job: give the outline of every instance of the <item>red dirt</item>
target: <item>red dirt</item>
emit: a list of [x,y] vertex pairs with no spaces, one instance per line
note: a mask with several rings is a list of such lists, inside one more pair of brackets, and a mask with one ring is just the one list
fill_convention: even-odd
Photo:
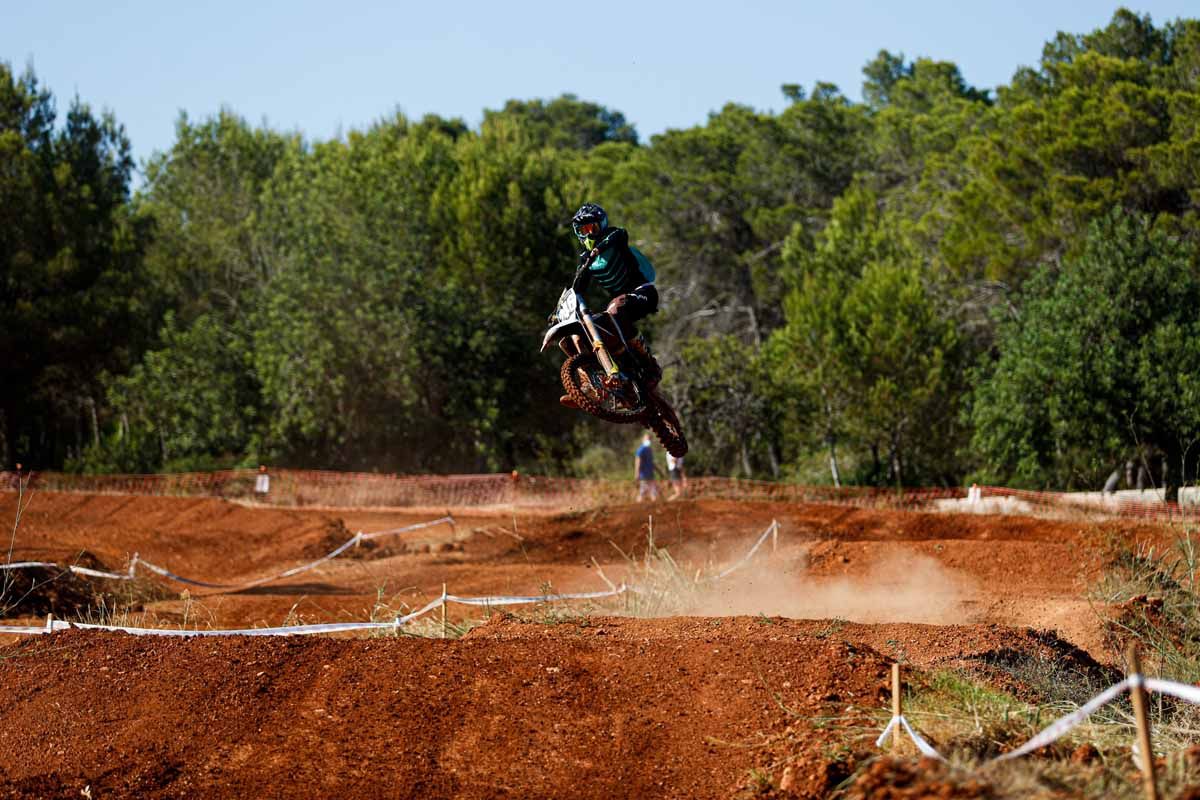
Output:
[[[89,784],[94,797],[312,797],[551,797],[729,797],[743,787],[767,737],[789,733],[803,744],[792,755],[796,797],[819,797],[846,775],[830,770],[823,752],[846,734],[844,723],[863,724],[885,699],[889,661],[870,645],[902,640],[933,662],[1021,646],[1027,634],[986,626],[846,626],[830,635],[827,623],[739,618],[640,620],[597,618],[546,627],[499,617],[460,640],[280,638],[158,639],[78,632],[26,639],[0,652],[0,692],[7,698],[0,742],[7,756],[0,767],[0,797],[76,797]],[[818,728],[807,718],[833,713],[847,720]]]
[[[611,580],[638,576],[634,561],[644,555],[649,534],[688,570],[709,570],[738,559],[773,519],[780,522],[779,550],[734,573],[695,613],[765,615],[638,620],[592,617],[543,626],[498,617],[459,641],[409,639],[152,639],[75,632],[15,641],[0,652],[0,690],[6,699],[0,797],[77,797],[88,784],[94,797],[258,796],[547,797],[732,796],[755,792],[749,772],[786,740],[793,797],[822,797],[867,752],[889,660],[900,654],[919,668],[966,668],[1002,684],[1013,660],[1051,658],[1091,671],[1102,656],[1104,621],[1083,595],[1109,537],[1164,541],[1168,529],[1131,522],[1106,523],[873,510],[773,502],[685,501],[562,514],[456,511],[457,524],[403,534],[279,583],[240,592],[193,591],[179,599],[144,603],[145,622],[172,625],[187,617],[213,627],[366,619],[377,601],[415,606],[448,589],[461,595],[602,589],[593,560]],[[252,508],[220,500],[38,493],[17,530],[13,560],[73,561],[84,550],[119,572],[133,553],[189,577],[218,582],[249,581],[314,559],[359,531],[380,531],[441,516],[417,511]],[[850,736],[863,740],[852,758],[831,760],[828,750]],[[977,787],[941,786],[932,775],[927,790],[966,796]],[[15,514],[15,494],[0,492],[0,520]],[[879,793],[866,772],[861,796],[923,796]],[[839,716],[825,727],[808,721],[817,712]],[[479,612],[452,606],[452,619]],[[1058,629],[1059,637],[1014,626]],[[908,779],[889,772],[881,786]]]
[[[1026,518],[886,511],[770,502],[683,501],[548,516],[544,514],[456,511],[457,527],[441,526],[379,540],[377,549],[363,548],[315,571],[239,594],[191,589],[187,600],[147,605],[148,619],[172,624],[187,614],[214,627],[277,624],[284,620],[321,621],[365,618],[379,599],[416,607],[439,593],[444,582],[456,594],[536,593],[547,584],[560,592],[604,588],[591,563],[594,558],[614,580],[630,567],[622,553],[638,558],[644,551],[652,523],[655,542],[684,563],[718,565],[737,559],[772,519],[779,519],[781,548],[773,572],[763,578],[790,596],[764,598],[762,607],[733,610],[807,616],[838,616],[875,621],[993,622],[1056,628],[1089,650],[1100,647],[1102,625],[1082,594],[1085,579],[1096,571],[1100,543],[1109,535],[1156,537],[1160,528],[1129,522],[1098,524]],[[436,514],[380,510],[309,510],[247,507],[218,499],[110,496],[36,493],[18,531],[14,558],[68,562],[85,549],[119,571],[133,553],[191,578],[224,583],[248,581],[308,562],[359,530],[371,532],[427,520]],[[804,598],[859,580],[882,584],[906,572],[892,567],[924,556],[954,588],[935,616],[909,617],[911,609],[897,608],[895,615],[865,616],[861,609],[838,610],[836,601],[806,604]],[[12,518],[15,494],[0,492],[0,518]],[[166,589],[179,593],[187,587],[165,584]]]

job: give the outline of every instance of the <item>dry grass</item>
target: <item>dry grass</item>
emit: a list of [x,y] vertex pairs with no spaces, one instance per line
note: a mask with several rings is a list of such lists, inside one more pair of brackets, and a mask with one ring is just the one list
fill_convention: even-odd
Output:
[[[1130,750],[1134,735],[1131,713],[1125,701],[1114,703],[1053,744],[1028,756],[1004,762],[992,762],[993,757],[1018,747],[1051,722],[1075,709],[1071,703],[1030,704],[956,673],[943,671],[929,675],[905,695],[905,715],[921,735],[949,760],[939,771],[940,778],[953,785],[984,783],[988,796],[1003,800],[1023,798],[1142,798],[1142,786]],[[1159,770],[1159,785],[1164,797],[1174,797],[1200,782],[1200,764],[1181,744],[1164,735],[1156,738],[1156,750],[1164,746],[1170,751]],[[880,758],[896,758],[890,742],[885,743],[886,751],[862,762],[853,776],[842,785],[844,796],[853,796],[852,787]],[[905,737],[899,757],[912,763],[916,758],[916,747]],[[886,723],[889,714],[881,710],[875,717],[878,732]]]
[[[479,614],[446,621],[445,638],[457,638],[486,621],[495,613],[507,613],[520,620],[541,624],[586,624],[589,618],[599,615],[612,615],[648,618],[685,614],[712,585],[714,571],[707,567],[696,568],[679,563],[667,548],[657,546],[651,531],[648,535],[645,553],[638,559],[621,551],[625,560],[624,575],[626,591],[607,598],[548,600],[531,605],[493,608],[475,607]],[[387,597],[383,589],[378,587],[376,601],[370,613],[371,621],[391,621],[417,609],[399,596]],[[397,633],[383,632],[377,635],[403,635],[442,639],[443,629],[440,610],[435,610],[400,628]],[[608,577],[599,563],[592,560],[596,572],[611,590],[619,589],[619,585]],[[560,592],[553,585],[544,582],[537,593],[549,599]]]
[[[977,676],[945,671],[910,677],[904,700],[905,716],[949,761],[946,777],[953,782],[984,780],[995,798],[1079,797],[1086,798],[1139,798],[1144,795],[1131,750],[1135,735],[1131,707],[1127,695],[1117,699],[1058,741],[1026,757],[998,763],[989,760],[1019,746],[1056,719],[1069,713],[1109,684],[1102,676],[1071,672],[1055,661],[1032,658],[1003,666],[1007,673],[1039,699],[1033,704],[984,684]],[[1192,684],[1200,677],[1200,596],[1196,582],[1200,561],[1195,528],[1181,527],[1174,545],[1167,548],[1110,541],[1108,564],[1102,577],[1091,589],[1090,596],[1101,606],[1119,611],[1110,626],[1112,655],[1121,653],[1130,642],[1136,643],[1144,656],[1146,674]],[[1200,786],[1200,708],[1156,695],[1150,705],[1159,787],[1163,797],[1178,797]],[[845,788],[871,768],[874,758],[864,762]],[[874,719],[881,730],[891,713],[881,708]]]
[[1166,548],[1143,543],[1109,542],[1108,563],[1103,577],[1091,590],[1090,597],[1104,608],[1115,608],[1119,612],[1108,620],[1110,654],[1118,658],[1130,641],[1138,644],[1148,668],[1174,680],[1191,683],[1200,680],[1200,588],[1196,581],[1200,572],[1200,544],[1195,526],[1179,526],[1175,541]]
[[[22,516],[32,500],[32,494],[28,492],[29,476],[18,478],[18,493],[15,514],[5,558],[5,564],[13,564],[13,555]],[[0,574],[0,618],[7,616],[20,602],[24,598],[14,597],[14,588],[16,576],[13,570],[2,570]]]

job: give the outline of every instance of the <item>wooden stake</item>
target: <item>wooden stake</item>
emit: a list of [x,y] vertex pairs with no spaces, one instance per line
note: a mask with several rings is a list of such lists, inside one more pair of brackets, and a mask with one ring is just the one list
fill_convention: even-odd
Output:
[[[899,718],[902,712],[901,697],[900,666],[898,662],[892,664],[892,711],[893,719]],[[902,726],[897,723],[894,727],[892,733],[892,749],[893,755],[899,755],[902,743]]]
[[[1155,777],[1155,770],[1150,725],[1146,707],[1146,700],[1144,686],[1140,685],[1130,687],[1130,694],[1134,710],[1137,729],[1137,740],[1139,748],[1144,791],[1147,800],[1159,800]],[[1130,674],[1142,678],[1142,671],[1140,659],[1136,644],[1131,644],[1128,650],[1128,657]]]
[[447,588],[444,582],[443,587],[441,610],[442,638],[447,638],[447,610],[446,606]]

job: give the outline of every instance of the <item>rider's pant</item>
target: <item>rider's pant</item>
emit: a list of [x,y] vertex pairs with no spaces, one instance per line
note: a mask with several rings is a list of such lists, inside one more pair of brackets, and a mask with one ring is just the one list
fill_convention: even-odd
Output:
[[606,311],[614,317],[626,337],[634,336],[635,330],[633,323],[657,311],[659,297],[654,283],[648,283],[639,286],[627,293],[613,298]]

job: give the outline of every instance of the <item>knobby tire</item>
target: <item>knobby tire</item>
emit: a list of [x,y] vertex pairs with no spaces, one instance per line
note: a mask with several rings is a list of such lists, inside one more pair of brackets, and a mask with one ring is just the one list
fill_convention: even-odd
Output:
[[[560,370],[560,378],[566,394],[582,410],[605,421],[621,424],[642,422],[646,414],[654,412],[649,405],[627,411],[615,411],[608,408],[584,390],[581,372],[586,376],[602,369],[594,353],[588,352],[570,356],[564,361]],[[593,387],[593,391],[604,391],[598,390]],[[592,381],[588,378],[589,386]]]
[[676,458],[682,458],[688,451],[688,445],[678,418],[672,407],[655,392],[650,392],[652,406],[647,413],[644,423],[649,429],[653,431],[666,451]]

